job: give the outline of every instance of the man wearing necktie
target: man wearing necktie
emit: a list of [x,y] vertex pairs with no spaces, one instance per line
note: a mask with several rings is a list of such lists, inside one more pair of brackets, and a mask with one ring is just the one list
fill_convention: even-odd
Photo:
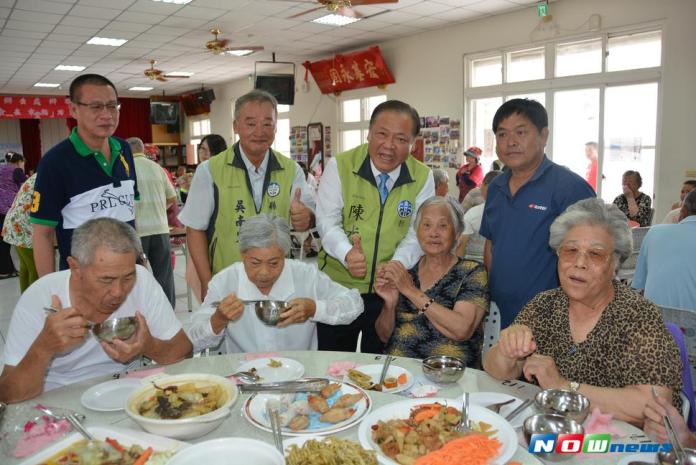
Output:
[[413,226],[416,211],[426,199],[435,195],[433,176],[430,169],[410,155],[415,138],[420,129],[420,119],[415,109],[402,101],[390,100],[378,105],[371,116],[367,143],[337,155],[328,162],[320,183],[317,199],[317,227],[322,238],[322,248],[318,262],[319,268],[337,282],[349,288],[359,289],[365,305],[365,311],[352,324],[334,326],[318,324],[319,350],[355,351],[358,335],[362,330],[361,352],[382,353],[383,345],[376,334],[374,324],[382,306],[382,301],[374,292],[373,288],[378,266],[391,260],[398,260],[408,269],[415,265],[422,254]]

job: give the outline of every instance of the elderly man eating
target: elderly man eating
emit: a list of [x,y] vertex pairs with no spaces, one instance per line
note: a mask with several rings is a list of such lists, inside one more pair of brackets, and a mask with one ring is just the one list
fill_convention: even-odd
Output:
[[[315,266],[294,260],[285,260],[291,246],[289,227],[283,219],[266,214],[262,214],[247,219],[240,229],[239,240],[242,262],[236,263],[216,274],[210,283],[209,290],[201,309],[193,317],[191,326],[187,330],[196,350],[217,346],[224,337],[227,352],[250,352],[262,350],[317,350],[317,338],[316,321],[328,324],[349,324],[363,311],[363,304],[359,294],[355,289],[348,289],[334,282]],[[288,307],[280,316],[280,321],[277,326],[267,326],[257,318],[252,306],[243,302],[253,300],[280,300],[288,302]]]
[[[126,369],[129,363],[144,355],[161,364],[173,363],[191,354],[192,347],[162,289],[152,275],[144,268],[135,263],[142,252],[140,240],[131,226],[112,218],[100,218],[87,221],[73,232],[68,270],[49,274],[34,283],[21,297],[13,313],[3,357],[4,369],[0,377],[0,401],[19,402],[36,396],[47,390]],[[98,341],[87,329],[88,323],[100,323],[108,319],[135,315],[138,320],[138,331],[126,341],[114,339],[112,343]]]

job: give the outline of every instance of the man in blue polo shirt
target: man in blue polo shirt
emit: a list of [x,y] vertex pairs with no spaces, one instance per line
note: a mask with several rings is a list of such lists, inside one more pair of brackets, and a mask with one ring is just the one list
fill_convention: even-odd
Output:
[[30,216],[33,227],[33,245],[36,268],[40,277],[55,271],[54,239],[57,240],[60,256],[60,270],[66,270],[73,230],[89,219],[101,217],[109,217],[135,225],[135,200],[138,196],[134,161],[128,142],[112,136],[118,125],[120,108],[115,87],[107,78],[94,74],[85,74],[74,79],[70,86],[70,113],[77,123],[70,136],[49,150],[42,158],[38,167],[33,203]]
[[544,149],[549,135],[547,113],[543,106],[534,100],[522,99],[512,99],[503,104],[497,111],[493,120],[493,128],[496,138],[496,152],[499,158],[509,169],[490,183],[480,230],[480,234],[486,238],[484,262],[489,271],[489,285],[492,300],[499,306],[501,317],[501,329],[510,325],[517,314],[527,302],[539,292],[558,287],[557,266],[557,257],[548,245],[550,224],[569,206],[582,199],[596,196],[595,192],[586,181],[566,168],[552,162],[545,155]]

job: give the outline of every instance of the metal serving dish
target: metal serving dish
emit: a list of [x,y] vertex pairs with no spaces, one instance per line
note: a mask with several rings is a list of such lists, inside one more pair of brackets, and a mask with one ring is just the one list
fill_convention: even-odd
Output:
[[[524,422],[523,429],[525,439],[528,445],[533,434],[584,434],[584,429],[582,425],[573,419],[561,415],[551,414],[537,414],[527,418]],[[563,461],[575,456],[575,454],[558,454],[554,452],[535,452],[535,456],[542,459],[550,461]]]
[[465,362],[459,358],[448,356],[432,356],[423,360],[422,367],[424,374],[428,379],[434,382],[444,384],[457,382],[463,376],[466,366]]
[[590,403],[586,396],[576,392],[565,390],[550,389],[539,392],[535,398],[535,406],[540,412],[561,415],[574,420],[581,424],[585,421],[589,413],[590,407]]

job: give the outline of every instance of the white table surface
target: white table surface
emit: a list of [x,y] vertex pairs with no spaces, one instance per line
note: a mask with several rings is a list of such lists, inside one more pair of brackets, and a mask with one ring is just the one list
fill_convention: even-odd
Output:
[[[86,415],[85,425],[90,426],[112,425],[141,432],[140,427],[127,416],[124,411],[110,412],[98,412],[87,409],[80,402],[80,397],[87,388],[113,378],[100,377],[48,392],[25,403],[36,403],[70,409]],[[498,381],[481,371],[468,368],[457,384],[441,385],[437,397],[460,398],[463,392],[501,392],[524,399],[533,397],[540,388],[520,381]],[[297,360],[305,366],[305,376],[326,376],[329,365],[335,361],[350,360],[362,365],[380,363],[379,356],[372,354],[313,351],[281,352],[273,355]],[[247,361],[247,354],[230,354],[188,359],[165,367],[165,374],[204,373],[227,376],[235,372],[238,366]],[[242,407],[249,395],[242,394],[233,406],[230,415],[219,428],[200,438],[186,441],[192,443],[223,437],[242,437],[258,439],[272,444],[272,435],[249,424],[242,414]],[[585,464],[602,465],[616,464],[624,455],[596,454],[592,456],[571,456],[562,463],[573,465]],[[402,395],[369,391],[373,404],[373,410],[389,403],[405,399]],[[537,465],[543,462],[527,452],[526,443],[523,438],[513,459],[524,465]],[[626,432],[627,436],[620,442],[638,442],[646,439],[637,428],[623,422],[614,422],[614,426]],[[408,369],[416,377],[422,376],[420,359],[398,358],[392,364]],[[334,435],[358,442],[358,425]],[[13,465],[23,461],[0,455],[2,464]],[[10,405],[5,417],[18,406]]]

